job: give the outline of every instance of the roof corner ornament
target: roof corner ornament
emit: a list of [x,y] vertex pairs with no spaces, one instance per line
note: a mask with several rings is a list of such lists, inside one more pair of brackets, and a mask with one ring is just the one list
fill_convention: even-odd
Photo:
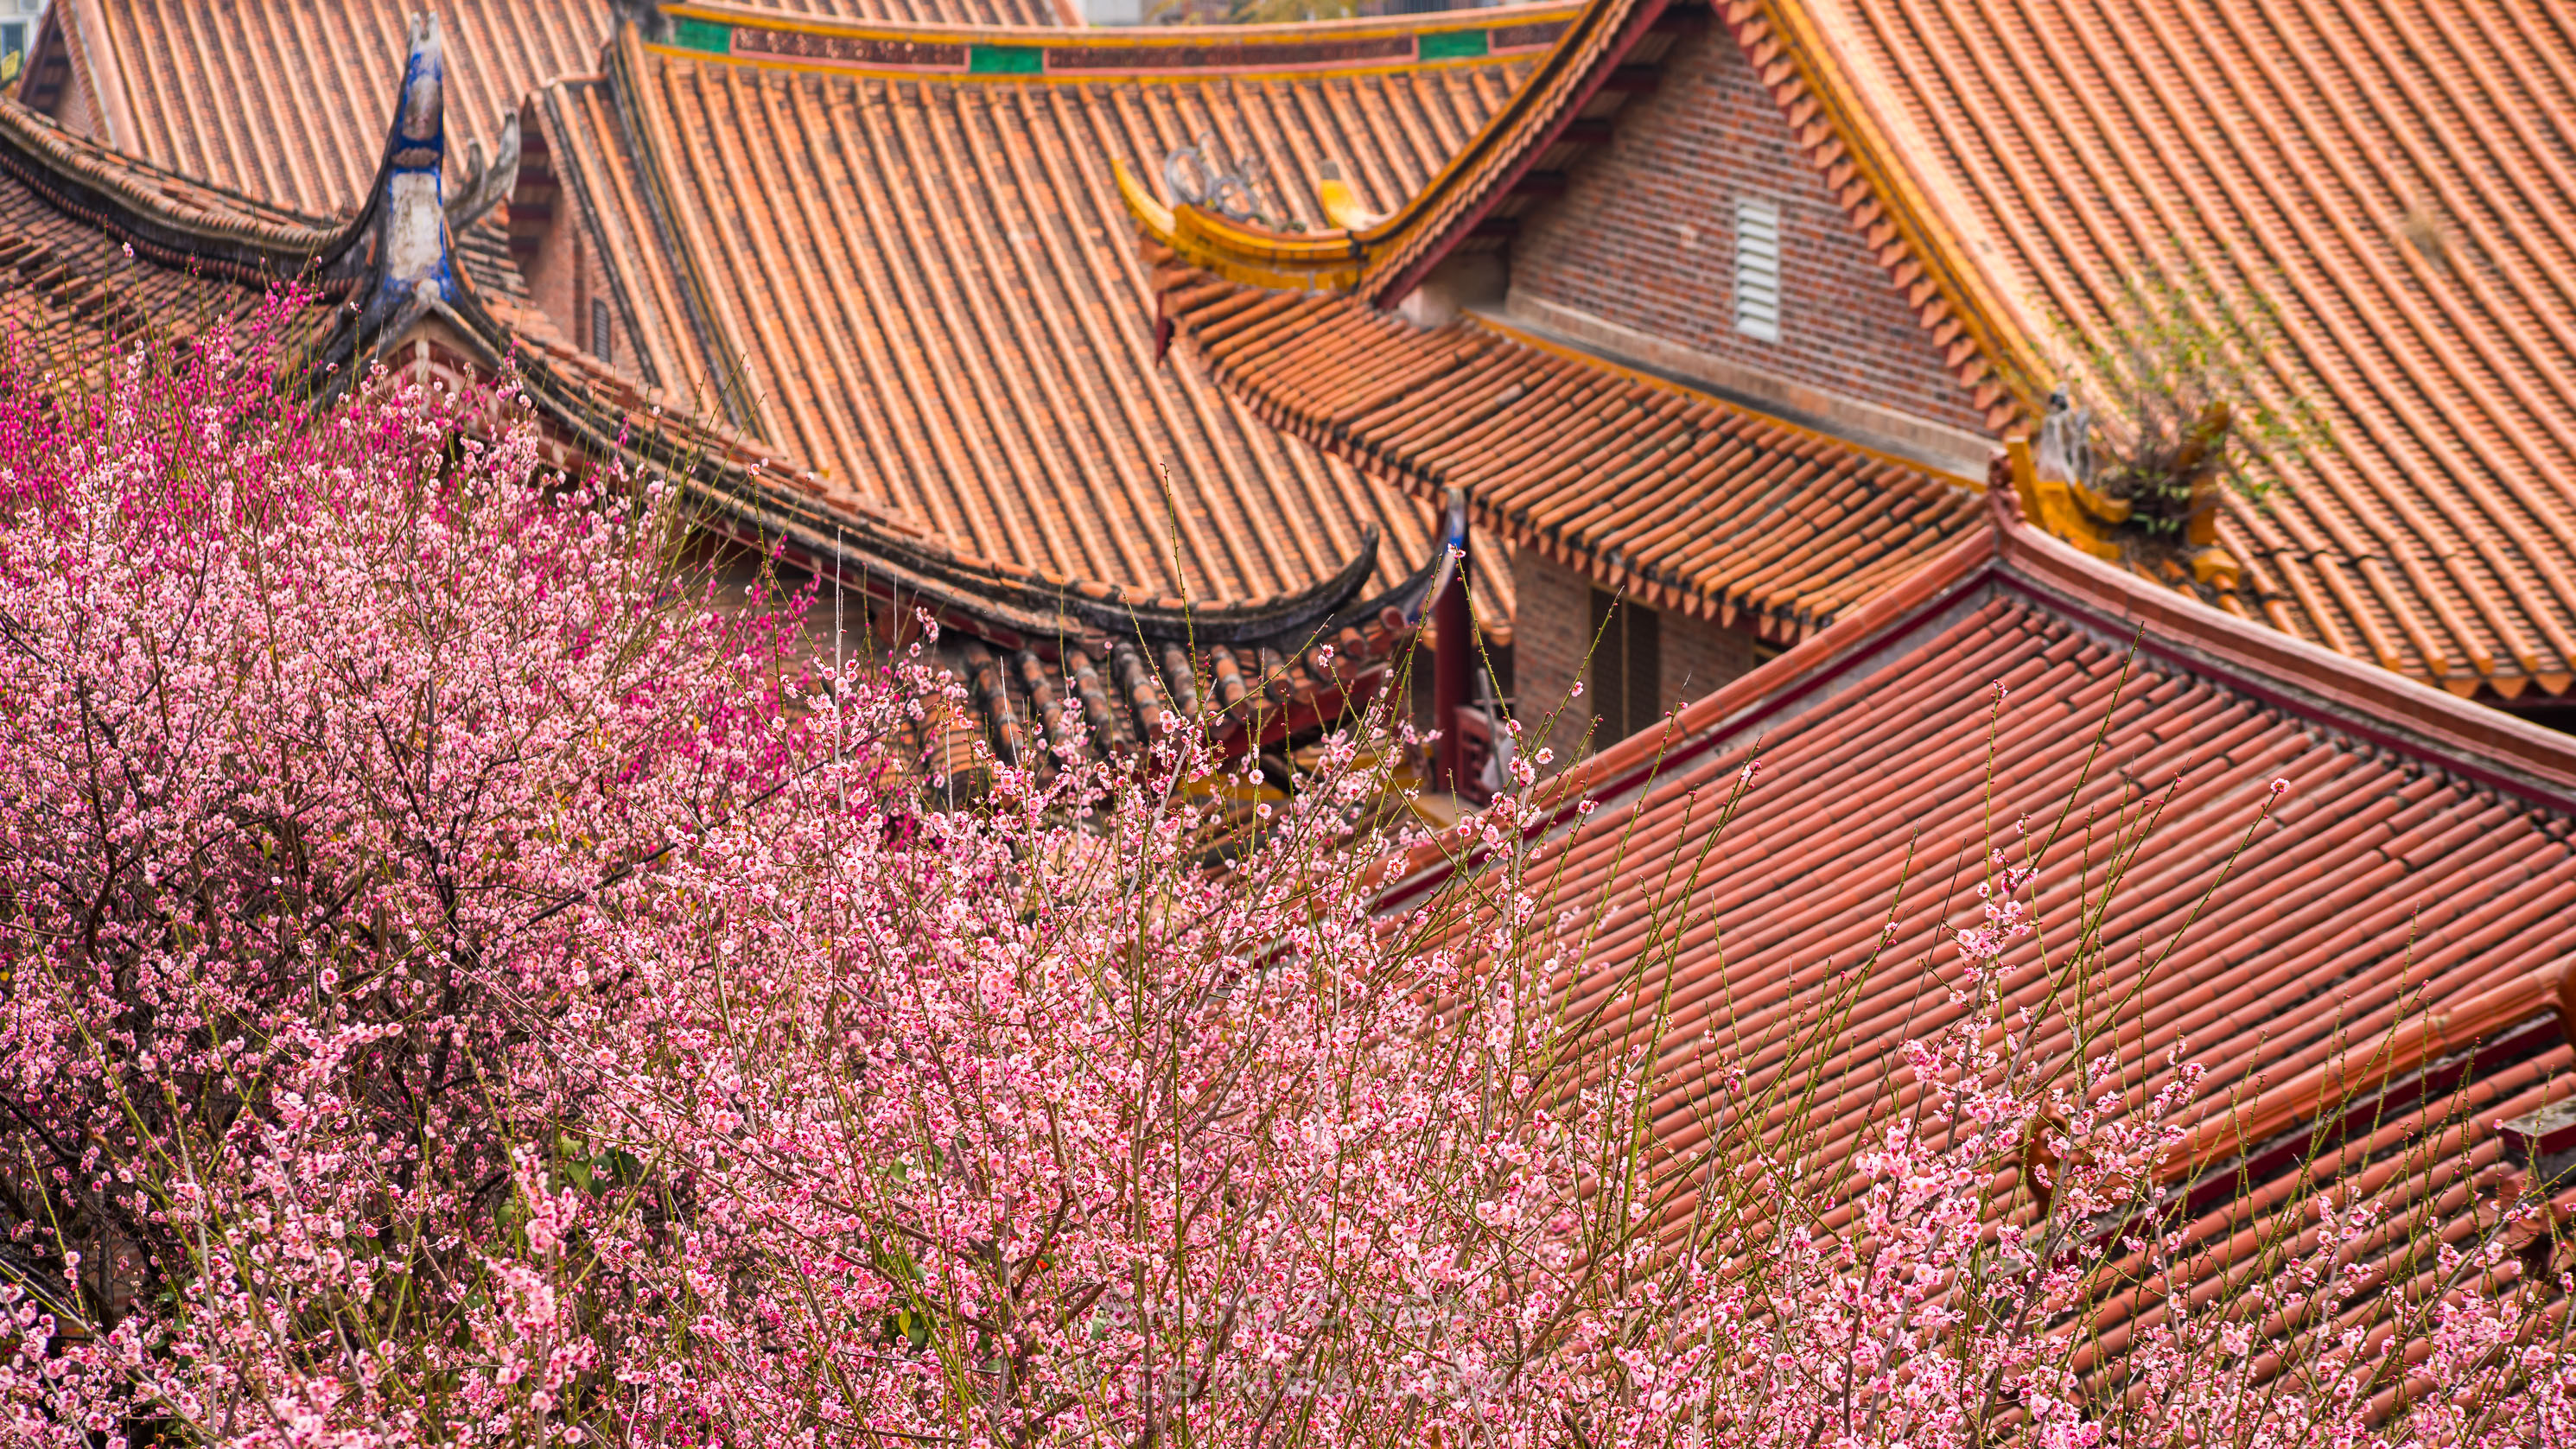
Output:
[[456,293],[442,175],[444,158],[442,41],[437,16],[425,12],[412,17],[403,81],[380,174],[382,191],[376,200],[375,276],[365,307],[368,321],[379,323],[414,302],[454,301]]
[[663,13],[661,0],[611,0],[608,7],[614,24],[634,23],[644,38],[655,42],[668,41],[672,27],[671,18]]
[[2089,486],[2094,470],[2090,441],[2091,410],[2074,408],[2067,391],[2062,385],[2051,394],[2036,445],[2016,438],[2006,447],[2024,514],[2050,534],[2098,558],[2116,562],[2123,552],[2108,528],[2127,519],[2131,507],[2125,499],[2108,499]]
[[2073,408],[2067,387],[2060,385],[2050,393],[2039,435],[2036,463],[2043,477],[2090,486],[2095,473],[2090,437],[2092,416],[2089,408]]
[[1259,189],[1270,182],[1267,159],[1257,154],[1243,159],[1230,169],[1227,157],[1213,136],[1202,134],[1195,145],[1178,147],[1166,155],[1161,170],[1168,190],[1176,201],[1209,209],[1230,221],[1281,231],[1303,231],[1303,226],[1292,218],[1284,222],[1271,220],[1260,208]]
[[1420,623],[1444,593],[1466,554],[1469,541],[1468,495],[1463,488],[1449,487],[1444,493],[1432,569],[1427,582],[1404,610],[1405,621],[1410,624]]
[[476,223],[508,197],[515,188],[521,160],[520,117],[515,111],[505,112],[498,133],[497,155],[487,160],[480,141],[468,141],[466,178],[457,196],[447,200],[444,208],[451,237]]
[[1318,198],[1327,221],[1334,228],[1354,232],[1365,230],[1379,223],[1383,217],[1366,209],[1353,183],[1343,177],[1337,163],[1328,160],[1322,163],[1317,190]]
[[[1120,157],[1112,157],[1112,169],[1122,203],[1150,242],[1170,248],[1182,263],[1237,283],[1293,291],[1351,292],[1358,286],[1367,258],[1362,240],[1346,232],[1307,233],[1298,222],[1273,223],[1258,212],[1258,194],[1267,170],[1254,167],[1251,179],[1228,170],[1210,142],[1177,149],[1165,156],[1160,173],[1173,203],[1167,206],[1153,187]],[[1227,210],[1208,205],[1212,199]]]

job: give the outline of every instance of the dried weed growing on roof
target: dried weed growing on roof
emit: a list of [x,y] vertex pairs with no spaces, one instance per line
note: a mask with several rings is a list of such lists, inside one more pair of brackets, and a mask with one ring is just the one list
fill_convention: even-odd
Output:
[[2126,273],[2096,318],[2053,318],[2062,385],[2097,412],[2091,476],[2075,479],[2131,506],[2133,523],[2153,535],[2177,535],[2215,506],[2221,488],[2257,501],[2274,485],[2278,464],[2293,453],[2330,445],[2330,419],[2314,398],[2322,394],[2284,338],[2275,306],[2254,287],[2228,287],[2210,270],[2195,264],[2171,271],[2151,265]]

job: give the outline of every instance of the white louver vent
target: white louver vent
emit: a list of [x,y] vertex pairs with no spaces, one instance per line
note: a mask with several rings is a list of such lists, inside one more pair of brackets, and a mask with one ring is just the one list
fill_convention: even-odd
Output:
[[1738,332],[1767,342],[1779,340],[1781,258],[1779,212],[1776,202],[1740,198],[1735,205],[1735,327]]

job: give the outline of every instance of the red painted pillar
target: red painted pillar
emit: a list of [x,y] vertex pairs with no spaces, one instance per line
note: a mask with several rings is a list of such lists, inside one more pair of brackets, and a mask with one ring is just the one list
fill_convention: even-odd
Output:
[[1472,636],[1467,591],[1469,560],[1466,556],[1465,511],[1461,494],[1451,491],[1440,531],[1443,547],[1454,546],[1461,550],[1445,586],[1433,604],[1432,617],[1436,638],[1434,666],[1434,728],[1439,732],[1434,783],[1437,789],[1453,794],[1462,794],[1466,783],[1459,715],[1472,699]]

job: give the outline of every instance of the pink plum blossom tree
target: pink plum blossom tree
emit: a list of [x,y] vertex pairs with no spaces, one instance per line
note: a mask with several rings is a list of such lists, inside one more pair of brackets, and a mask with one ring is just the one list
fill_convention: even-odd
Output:
[[[1654,1132],[1656,1029],[1606,1031],[1562,1008],[1584,954],[1530,873],[1531,775],[1445,839],[1488,860],[1410,916],[1372,908],[1384,851],[1430,844],[1370,834],[1402,727],[1378,717],[1336,736],[1250,841],[1212,851],[1246,776],[1186,728],[1121,761],[1068,740],[1044,773],[992,763],[981,790],[926,809],[919,743],[965,702],[912,652],[841,670],[810,646],[810,594],[725,596],[684,562],[689,506],[658,478],[551,473],[510,381],[456,395],[385,379],[314,412],[275,385],[282,310],[189,349],[120,355],[103,390],[69,393],[21,367],[0,375],[0,1230],[0,1433],[24,1443],[1404,1446],[2522,1445],[2569,1439],[2571,1380],[2550,1305],[2484,1286],[2493,1245],[2464,1250],[2405,1336],[2347,1314],[2370,1204],[2327,1202],[2281,1270],[2217,1305],[2177,1304],[2107,1358],[2084,1328],[2110,1257],[2147,1283],[2197,1250],[2162,1227],[2154,1169],[2178,1141],[2169,1098],[2138,1114],[2023,1070],[1991,979],[2033,879],[2007,864],[1948,970],[1966,1022],[1908,1050],[1919,1097],[1838,1177],[1817,1173],[1753,1111],[1686,1154]],[[2059,1164],[2045,1214],[1999,1212],[1990,1164],[2042,1133]],[[2414,1345],[2409,1394],[2385,1394],[2392,1342]],[[1741,1064],[1714,1062],[1713,1099],[1744,1090]],[[1723,812],[1760,805],[1749,766]]]

